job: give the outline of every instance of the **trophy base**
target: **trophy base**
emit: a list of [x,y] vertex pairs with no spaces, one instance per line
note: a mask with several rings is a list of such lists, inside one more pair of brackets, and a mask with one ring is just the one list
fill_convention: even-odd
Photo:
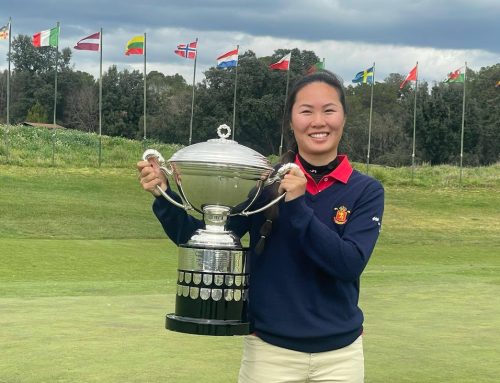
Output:
[[173,331],[198,335],[226,336],[247,335],[249,334],[249,323],[227,320],[202,319],[198,318],[190,318],[174,315],[176,314],[168,314],[166,317],[166,329]]
[[247,314],[249,275],[246,270],[247,253],[245,249],[209,248],[201,248],[182,245],[179,248],[179,263],[177,281],[175,312],[166,316],[166,328],[174,331],[193,334],[226,336],[231,335],[246,335],[250,332]]

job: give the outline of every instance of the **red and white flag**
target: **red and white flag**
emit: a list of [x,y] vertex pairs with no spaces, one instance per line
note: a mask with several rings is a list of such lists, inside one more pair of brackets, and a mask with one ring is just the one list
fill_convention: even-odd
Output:
[[417,81],[417,73],[418,63],[408,74],[402,83],[401,82],[400,89],[401,89],[410,81]]
[[269,66],[270,69],[285,70],[289,70],[290,63],[291,59],[291,53],[288,54],[282,58],[277,62]]
[[93,34],[83,38],[77,42],[75,46],[74,45],[74,49],[81,50],[99,51],[100,32],[97,32]]
[[197,50],[197,41],[186,44],[179,44],[174,52],[176,54],[182,57],[189,59],[194,59],[196,58]]

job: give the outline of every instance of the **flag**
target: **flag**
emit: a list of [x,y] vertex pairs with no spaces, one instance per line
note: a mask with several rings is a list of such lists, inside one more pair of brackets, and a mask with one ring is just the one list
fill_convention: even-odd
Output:
[[465,77],[464,73],[461,73],[461,68],[460,68],[456,70],[455,71],[448,74],[448,78],[443,82],[450,83],[463,83],[465,78]]
[[363,71],[361,71],[356,74],[354,79],[351,81],[354,83],[373,83],[373,75],[374,75],[373,71],[373,67],[370,68]]
[[[99,49],[100,32],[97,32],[93,34],[83,38],[77,42],[73,49],[82,50],[98,51]],[[91,42],[83,42],[87,40],[91,40]]]
[[49,30],[38,32],[33,35],[32,42],[33,46],[38,47],[49,46],[56,47],[58,46],[59,28],[60,27],[56,27]]
[[9,37],[9,24],[6,25],[1,27],[0,28],[0,40],[7,40]]
[[418,66],[416,65],[408,74],[403,82],[401,83],[400,88],[401,90],[405,86],[407,82],[412,81],[416,81],[417,79],[417,70]]
[[289,67],[291,59],[291,53],[288,54],[282,58],[277,62],[269,66],[270,69],[285,70],[289,70]]
[[222,55],[217,58],[217,68],[224,68],[233,67],[237,66],[238,62],[238,49],[237,49],[230,51]]
[[324,68],[324,63],[320,61],[321,62],[318,62],[313,65],[308,69],[307,74],[311,74],[317,72],[319,70],[325,69]]
[[495,87],[500,87],[500,80],[496,83]]
[[186,44],[179,44],[174,52],[176,54],[182,57],[190,59],[194,59],[196,58],[197,50],[197,41]]
[[127,42],[126,51],[125,50],[125,55],[143,55],[144,53],[144,36],[142,35],[137,35],[139,36],[135,36]]

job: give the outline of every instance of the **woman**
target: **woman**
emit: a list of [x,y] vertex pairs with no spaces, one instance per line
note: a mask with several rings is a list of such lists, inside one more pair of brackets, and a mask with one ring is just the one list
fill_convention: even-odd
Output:
[[[379,234],[384,202],[384,192],[379,182],[352,169],[346,156],[337,153],[346,118],[345,96],[343,86],[333,73],[322,71],[304,77],[295,84],[287,101],[287,118],[295,143],[282,162],[295,162],[300,169],[293,169],[281,182],[278,192],[286,192],[285,200],[275,209],[248,217],[232,217],[227,226],[238,235],[250,232],[250,256],[251,286],[249,290],[249,314],[253,334],[245,337],[239,382],[364,382],[364,360],[362,342],[363,313],[358,306],[360,278],[372,252]],[[200,222],[158,197],[152,207],[170,238],[177,243],[182,243],[200,226]],[[157,196],[156,185],[166,188],[167,184],[162,175],[145,162],[138,162],[142,187]]]

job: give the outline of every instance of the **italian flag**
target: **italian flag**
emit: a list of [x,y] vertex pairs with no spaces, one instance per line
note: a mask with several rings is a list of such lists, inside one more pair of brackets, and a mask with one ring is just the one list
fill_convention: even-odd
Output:
[[32,40],[33,46],[37,47],[50,46],[54,47],[58,47],[59,27],[56,27],[49,30],[42,31],[34,34]]

